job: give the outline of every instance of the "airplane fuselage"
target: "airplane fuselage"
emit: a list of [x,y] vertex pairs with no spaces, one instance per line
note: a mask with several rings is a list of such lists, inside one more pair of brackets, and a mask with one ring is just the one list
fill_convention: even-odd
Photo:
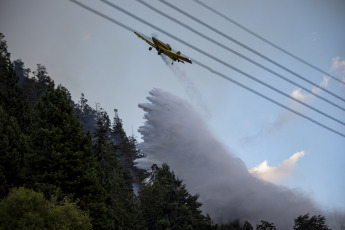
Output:
[[163,42],[158,39],[154,37],[152,37],[152,40],[156,46],[155,48],[159,53],[162,48],[167,50],[171,51],[171,46],[168,44],[163,43]]
[[177,61],[182,63],[187,62],[191,64],[192,64],[192,62],[190,58],[185,58],[187,57],[182,56],[180,51],[172,51],[172,50],[171,46],[167,43],[164,43],[158,39],[154,37],[152,37],[152,41],[151,41],[143,36],[136,32],[134,32],[138,37],[142,39],[151,46],[149,48],[150,52],[154,47],[157,50],[158,54],[158,55],[163,54],[173,60],[172,65],[174,61]]
[[[170,45],[171,44],[166,44],[161,41],[158,39],[154,37],[152,37],[152,39],[153,43],[157,46],[155,47],[158,53],[159,56],[162,52],[161,50],[163,49],[171,51],[172,49]],[[168,57],[174,61],[176,61],[177,59],[173,57],[172,57],[169,55],[167,55]],[[179,60],[177,61],[182,62],[182,63],[184,62]]]

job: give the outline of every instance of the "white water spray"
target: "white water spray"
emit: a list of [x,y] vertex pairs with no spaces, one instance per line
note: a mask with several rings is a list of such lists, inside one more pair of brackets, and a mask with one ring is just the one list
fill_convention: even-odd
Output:
[[155,89],[150,92],[148,99],[149,103],[140,104],[139,107],[146,112],[144,116],[146,120],[145,125],[139,128],[144,140],[139,146],[148,156],[138,161],[138,167],[149,168],[154,163],[160,164],[164,162],[168,163],[179,178],[184,180],[189,191],[193,194],[198,193],[203,206],[204,213],[209,213],[216,222],[226,222],[236,219],[247,220],[254,224],[258,223],[262,220],[274,222],[278,229],[292,229],[294,218],[308,213],[312,215],[320,213],[311,201],[304,196],[286,188],[262,181],[252,176],[243,162],[227,150],[211,133],[203,119],[194,111],[189,103],[169,93]]

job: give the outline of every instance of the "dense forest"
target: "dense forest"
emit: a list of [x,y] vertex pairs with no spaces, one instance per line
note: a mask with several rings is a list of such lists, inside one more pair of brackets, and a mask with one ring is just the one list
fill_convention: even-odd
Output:
[[[194,195],[190,194],[182,180],[176,177],[172,169],[166,164],[153,166],[149,173],[135,167],[135,159],[145,156],[138,148],[135,138],[126,135],[116,109],[115,108],[113,122],[105,110],[92,108],[83,94],[78,102],[74,102],[67,88],[60,85],[56,86],[53,79],[49,75],[44,65],[38,64],[34,71],[26,68],[22,59],[11,61],[4,35],[0,34],[0,198],[0,229],[151,229],[254,229],[253,224],[258,229],[276,229],[273,223],[263,220],[259,223],[237,220],[219,225],[214,223],[210,217],[201,212],[202,205],[198,200],[198,194]],[[310,216],[306,214],[295,218],[294,229],[328,229],[325,218],[321,216]]]

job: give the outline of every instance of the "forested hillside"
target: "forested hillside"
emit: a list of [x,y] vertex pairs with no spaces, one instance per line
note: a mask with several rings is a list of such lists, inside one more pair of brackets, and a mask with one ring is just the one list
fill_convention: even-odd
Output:
[[[1,52],[0,69],[1,73],[0,98],[0,184],[1,207],[0,212],[0,229],[73,229],[77,228],[88,229],[154,229],[162,229],[172,225],[179,229],[197,229],[196,226],[210,227],[210,220],[204,217],[199,209],[200,204],[193,198],[188,205],[184,204],[182,214],[175,206],[175,199],[192,196],[184,189],[179,196],[168,198],[166,191],[160,196],[142,188],[146,195],[133,191],[133,183],[139,185],[149,175],[135,167],[134,160],[141,155],[134,137],[128,137],[124,131],[116,110],[113,123],[106,111],[100,109],[96,110],[87,104],[87,99],[82,95],[78,103],[72,101],[69,91],[61,85],[56,86],[43,65],[38,64],[35,71],[25,68],[24,62],[20,60],[11,61],[9,52],[3,35],[1,34]],[[155,201],[164,208],[157,210],[162,216],[149,216],[151,204],[143,206],[147,199],[154,200],[159,197],[163,199]],[[174,185],[178,179],[173,176],[173,172],[163,168],[164,172],[173,179],[168,186],[179,192],[180,188]],[[171,222],[165,209],[165,205],[171,205],[168,212],[176,218]],[[188,212],[193,218],[178,219]],[[56,221],[65,217],[70,216],[58,225]],[[161,171],[158,166],[154,172]],[[144,188],[152,184],[142,185]],[[156,184],[155,178],[151,183]],[[197,205],[192,207],[194,201]]]
[[[0,229],[254,229],[250,223],[236,220],[221,226],[213,224],[210,217],[201,213],[202,204],[198,200],[198,195],[190,194],[181,180],[177,178],[166,163],[161,166],[153,165],[152,172],[148,173],[135,167],[134,160],[143,155],[137,147],[136,139],[126,135],[116,109],[115,110],[113,122],[105,110],[100,109],[96,110],[87,104],[87,100],[83,94],[78,102],[73,101],[67,88],[55,85],[44,65],[38,64],[35,71],[25,68],[24,62],[20,60],[11,61],[7,45],[2,34],[0,34],[0,180]],[[327,229],[324,218],[305,215],[296,219],[296,229],[302,229],[311,223],[318,227],[312,229]],[[274,224],[263,220],[256,229],[275,229]],[[133,184],[140,186],[138,192],[133,189]],[[141,183],[147,178],[147,183]]]

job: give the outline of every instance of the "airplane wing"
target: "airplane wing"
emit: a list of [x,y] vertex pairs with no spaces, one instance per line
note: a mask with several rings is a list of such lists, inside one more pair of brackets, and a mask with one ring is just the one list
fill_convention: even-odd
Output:
[[142,39],[147,43],[153,47],[156,47],[155,44],[143,36],[136,32],[134,32],[138,37]]
[[175,58],[176,60],[180,60],[185,61],[192,64],[192,62],[190,58],[187,58],[183,56],[179,55],[176,53],[169,51],[165,49],[162,49],[162,53],[164,53],[166,55],[172,57],[170,58]]

